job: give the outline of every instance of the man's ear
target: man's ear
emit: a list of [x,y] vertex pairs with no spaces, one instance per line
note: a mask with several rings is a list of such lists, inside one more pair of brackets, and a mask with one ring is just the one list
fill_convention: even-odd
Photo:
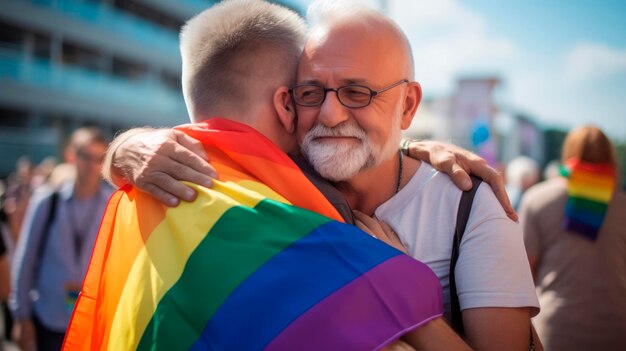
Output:
[[402,115],[401,127],[403,130],[407,129],[410,125],[422,98],[422,92],[420,84],[416,82],[409,82],[407,86],[407,93],[405,97]]
[[284,128],[287,133],[291,134],[295,133],[296,127],[296,115],[295,108],[291,94],[289,93],[289,89],[285,86],[280,86],[275,92],[273,98],[273,102],[276,113],[281,124]]
[[73,147],[68,145],[64,150],[64,161],[67,163],[71,164],[75,164],[76,162],[76,152]]

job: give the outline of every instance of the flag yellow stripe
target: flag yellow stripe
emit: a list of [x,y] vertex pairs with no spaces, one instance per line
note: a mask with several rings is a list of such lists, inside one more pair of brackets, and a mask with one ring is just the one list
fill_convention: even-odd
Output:
[[[189,184],[198,192],[198,201],[191,203],[181,203],[178,207],[169,209],[163,221],[154,229],[134,262],[120,298],[111,329],[108,350],[135,350],[158,304],[165,294],[179,279],[191,254],[213,226],[226,211],[235,206],[254,207],[265,198],[259,193],[245,189],[241,186],[231,182],[223,183],[215,180],[212,189],[205,188]],[[246,186],[252,186],[254,182],[246,182]],[[267,193],[269,189],[262,189]]]

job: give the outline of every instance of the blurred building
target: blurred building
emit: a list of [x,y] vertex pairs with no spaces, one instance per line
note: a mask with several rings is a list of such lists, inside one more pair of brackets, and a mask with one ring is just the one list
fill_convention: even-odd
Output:
[[[35,162],[48,155],[60,156],[61,142],[74,128],[85,125],[98,125],[112,135],[120,130],[142,125],[171,126],[188,121],[180,84],[181,65],[178,47],[178,33],[181,26],[187,19],[217,2],[207,0],[0,0],[0,179],[14,168],[15,162],[20,155],[29,155]],[[303,8],[299,1],[278,1],[302,14]]]
[[542,126],[538,125],[533,118],[524,113],[508,107],[497,99],[499,87],[502,83],[500,79],[495,77],[463,78],[458,80],[456,88],[451,96],[425,99],[419,107],[411,127],[405,132],[406,136],[422,139],[431,139],[450,142],[475,152],[486,159],[493,165],[504,164],[519,155],[525,155],[537,160],[540,164],[544,164],[544,135]]

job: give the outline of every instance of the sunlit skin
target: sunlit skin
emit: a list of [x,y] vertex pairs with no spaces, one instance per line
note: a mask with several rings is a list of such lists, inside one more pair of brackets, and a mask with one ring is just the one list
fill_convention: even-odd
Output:
[[[347,23],[329,28],[314,28],[306,45],[298,67],[297,83],[316,83],[332,88],[350,84],[358,84],[367,86],[374,90],[380,89],[403,79],[409,79],[409,83],[399,85],[374,97],[370,105],[364,108],[352,109],[343,106],[338,100],[334,92],[329,92],[323,104],[317,107],[309,107],[297,106],[298,118],[297,140],[301,142],[308,131],[317,123],[332,128],[344,123],[355,123],[363,129],[374,148],[382,149],[394,134],[398,135],[401,129],[408,128],[421,98],[421,90],[419,84],[411,81],[412,77],[410,66],[406,59],[404,43],[391,33],[391,30],[379,30],[368,24],[358,23]],[[337,183],[338,188],[344,193],[353,208],[371,215],[376,208],[395,193],[399,159],[396,152],[398,143],[394,143],[394,147],[387,147],[380,163],[346,180]],[[349,144],[356,147],[361,141],[354,138],[324,137],[315,140],[319,142],[329,144]],[[402,187],[419,167],[419,160],[405,159]]]

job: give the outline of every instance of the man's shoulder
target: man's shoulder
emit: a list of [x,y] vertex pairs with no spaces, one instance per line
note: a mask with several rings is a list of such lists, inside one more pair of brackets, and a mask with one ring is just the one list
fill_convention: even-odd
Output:
[[458,188],[447,174],[437,170],[430,164],[426,162],[422,162],[419,169],[414,175],[411,181],[413,184],[413,191],[417,191],[426,197],[430,195],[436,196],[440,199],[437,201],[443,201],[447,200],[457,202],[461,195],[462,190]]
[[[413,196],[416,200],[429,202],[436,201],[446,201],[457,207],[459,203],[463,191],[456,186],[451,177],[444,173],[437,170],[427,162],[422,162],[420,167],[411,180],[411,186],[410,190]],[[488,184],[481,182],[478,186],[473,201],[473,207],[483,207],[491,210],[499,215],[506,217],[504,210],[497,199],[492,189]]]
[[34,203],[46,202],[51,198],[54,193],[59,191],[58,188],[47,183],[45,183],[40,186],[34,189],[30,201]]
[[421,186],[435,188],[443,190],[460,191],[454,184],[451,178],[445,173],[441,172],[437,170],[430,164],[424,161],[422,161],[420,166],[417,171],[412,177],[412,181],[416,180]]
[[103,181],[102,183],[101,181],[100,190],[102,195],[106,197],[108,197],[116,190],[108,183]]
[[555,206],[560,207],[567,197],[567,185],[563,178],[558,178],[545,181],[537,184],[528,189],[523,195],[520,205],[520,211],[531,208],[540,209]]
[[538,197],[555,196],[560,194],[566,192],[567,185],[563,178],[557,178],[551,179],[535,184],[526,191],[525,196]]

